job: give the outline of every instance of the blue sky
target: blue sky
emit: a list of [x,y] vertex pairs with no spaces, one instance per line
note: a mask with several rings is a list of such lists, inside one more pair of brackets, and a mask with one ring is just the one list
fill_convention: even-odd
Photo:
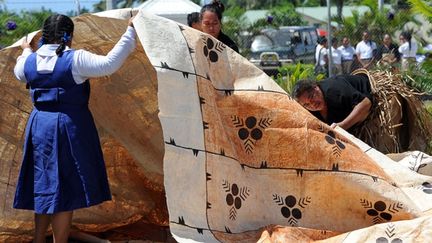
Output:
[[43,7],[46,9],[50,9],[55,12],[61,13],[65,13],[71,11],[77,11],[77,1],[79,2],[81,8],[85,7],[91,11],[93,10],[93,4],[100,2],[100,0],[8,0],[4,0],[3,7],[5,6],[9,11],[14,11],[19,12],[22,10],[33,10],[38,11]]

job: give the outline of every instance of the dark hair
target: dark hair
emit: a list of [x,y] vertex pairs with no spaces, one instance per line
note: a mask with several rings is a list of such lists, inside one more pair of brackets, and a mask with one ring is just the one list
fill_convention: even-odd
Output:
[[215,13],[217,16],[220,22],[222,21],[222,15],[225,9],[225,8],[222,2],[219,1],[221,0],[214,0],[209,4],[207,4],[202,7],[200,13],[200,20],[202,20],[203,15],[205,11],[209,11]]
[[318,84],[317,81],[308,79],[304,79],[306,80],[299,80],[294,86],[292,90],[291,94],[294,99],[298,99],[300,96],[306,92],[312,91]]
[[337,43],[338,41],[339,40],[335,37],[332,38],[332,43]]
[[193,22],[194,23],[198,23],[200,20],[200,13],[198,12],[193,12],[187,15],[187,22],[188,26],[192,27]]
[[[369,30],[365,30],[364,29],[363,34],[366,33],[367,33],[369,37],[369,39],[371,34]],[[372,45],[372,41],[370,38],[368,41],[369,45]]]
[[61,57],[66,46],[66,43],[71,40],[73,34],[74,28],[74,24],[72,20],[67,16],[59,14],[55,14],[48,17],[44,22],[42,31],[41,44],[60,44],[56,51],[56,54]]
[[409,50],[411,50],[411,42],[412,36],[410,32],[405,31],[400,34],[400,35],[404,37],[404,40],[405,38],[408,42],[409,46]]
[[327,42],[327,38],[323,36],[319,36],[317,40],[317,43],[321,45],[326,42]]

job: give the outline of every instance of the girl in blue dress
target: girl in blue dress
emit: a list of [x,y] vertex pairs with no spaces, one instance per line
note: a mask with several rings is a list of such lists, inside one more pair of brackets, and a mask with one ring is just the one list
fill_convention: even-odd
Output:
[[29,43],[22,43],[23,54],[18,57],[14,72],[17,79],[27,84],[34,107],[27,122],[23,155],[23,160],[18,180],[13,208],[21,209],[34,210],[35,216],[35,237],[34,242],[44,242],[47,229],[51,223],[53,232],[54,242],[67,242],[74,210],[89,207],[111,199],[110,191],[103,157],[98,135],[88,104],[90,92],[89,77],[95,77],[109,75],[118,70],[135,47],[135,32],[131,18],[126,31],[118,42],[106,56],[97,55],[84,50],[75,50],[70,48],[73,36],[74,25],[71,19],[64,15],[55,14],[45,20],[42,32],[41,47],[34,53],[30,47]]

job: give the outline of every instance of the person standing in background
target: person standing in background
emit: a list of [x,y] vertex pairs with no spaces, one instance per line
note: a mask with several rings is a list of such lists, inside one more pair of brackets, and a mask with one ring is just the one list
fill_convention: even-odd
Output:
[[239,53],[238,47],[232,39],[231,39],[221,31],[222,21],[222,15],[225,9],[224,5],[218,0],[213,0],[212,3],[204,5],[201,10],[200,13],[201,27],[203,32],[209,34],[217,39],[238,53]]
[[199,12],[193,12],[187,15],[187,22],[188,26],[198,30],[201,31],[202,31],[201,27],[200,16],[199,18],[200,14]]
[[411,65],[413,65],[416,61],[416,55],[418,47],[417,48],[417,44],[413,39],[412,41],[412,37],[411,33],[407,32],[402,32],[399,37],[401,45],[398,49],[401,55],[401,61],[402,59],[401,66],[401,70],[403,71],[407,71]]
[[338,42],[337,38],[333,38],[332,41],[332,61],[334,65],[333,66],[333,75],[338,75],[342,74],[342,55],[341,51],[337,48],[338,44]]
[[370,39],[370,35],[368,31],[364,31],[362,37],[362,41],[361,41],[357,44],[356,49],[357,60],[359,64],[359,68],[370,69],[372,66],[374,61],[374,57],[376,52],[377,47],[375,42],[374,42]]
[[88,107],[90,92],[89,78],[110,75],[120,68],[136,45],[136,34],[131,17],[126,31],[114,47],[106,56],[94,54],[84,50],[75,50],[71,48],[75,23],[65,15],[53,14],[44,21],[39,49],[34,53],[26,39],[22,44],[23,52],[18,58],[14,70],[14,74],[18,80],[27,84],[34,107],[28,120],[25,132],[22,164],[17,183],[13,207],[17,209],[33,210],[35,223],[34,243],[45,242],[45,234],[51,223],[54,242],[65,243],[68,239],[74,210],[93,206],[112,199],[98,133],[91,113]]
[[398,63],[400,59],[400,55],[398,50],[398,46],[393,43],[392,42],[391,36],[389,34],[385,34],[383,38],[383,44],[378,47],[375,59],[381,64],[389,66],[393,66],[394,64]]
[[323,43],[328,41],[327,40],[326,37],[322,36],[319,36],[317,39],[317,44],[315,48],[315,64],[318,60],[318,58],[319,52],[323,46]]
[[319,46],[318,44],[316,48],[315,59],[316,63],[315,64],[314,71],[315,75],[322,74],[323,74],[328,77],[328,69],[327,71],[328,65],[328,51],[327,53],[328,42],[327,40],[324,36],[320,41]]
[[345,74],[350,74],[351,72],[352,67],[354,59],[355,59],[355,49],[350,45],[350,41],[348,37],[344,37],[342,40],[342,45],[337,49],[341,51],[342,59],[342,73]]

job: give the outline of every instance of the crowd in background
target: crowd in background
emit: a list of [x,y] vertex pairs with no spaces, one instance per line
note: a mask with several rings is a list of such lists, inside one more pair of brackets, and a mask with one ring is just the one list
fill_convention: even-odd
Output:
[[[384,34],[381,38],[380,44],[372,41],[371,34],[368,30],[364,30],[362,34],[362,40],[351,46],[350,36],[344,36],[339,40],[333,36],[330,47],[326,36],[319,36],[315,51],[315,74],[323,74],[328,77],[330,72],[332,75],[349,74],[355,70],[360,68],[369,70],[375,67],[389,68],[393,71],[407,71],[412,64],[416,63],[416,55],[418,48],[417,43],[410,32],[404,31],[399,34],[399,45],[394,41],[389,33]],[[211,35],[236,51],[239,52],[237,45],[226,35],[221,31],[222,15],[224,8],[223,4],[218,0],[214,0],[203,8],[200,13],[196,12],[192,13],[187,16],[187,21],[189,26]],[[331,60],[331,65],[328,64]]]
[[[401,71],[406,71],[416,60],[417,44],[409,32],[402,32],[399,36],[400,46],[394,43],[389,34],[384,34],[382,38],[382,42],[378,44],[371,40],[370,34],[366,29],[362,35],[362,40],[355,45],[355,47],[350,44],[350,40],[348,36],[343,37],[340,46],[338,39],[332,37],[332,46],[329,48],[327,37],[319,37],[315,54],[315,69],[316,73],[321,73],[328,74],[328,67],[332,65],[332,74],[338,75],[341,74],[349,74],[356,69],[363,68],[368,70],[378,65],[388,67],[392,69],[400,68]],[[331,58],[332,64],[328,65]],[[332,57],[329,58],[330,52]]]
[[[355,45],[351,45],[349,36],[344,36],[341,41],[336,38],[331,38],[332,47],[328,46],[328,39],[324,36],[319,36],[315,52],[315,74],[323,73],[328,77],[329,71],[329,66],[333,66],[331,71],[332,75],[349,74],[356,69],[361,68],[369,70],[377,65],[396,70],[407,71],[410,65],[416,62],[417,44],[410,32],[402,32],[399,36],[400,47],[393,41],[390,34],[384,34],[379,44],[371,40],[371,35],[369,31],[365,30],[362,35],[362,40]],[[238,47],[229,37],[222,33],[221,26],[222,13],[224,9],[220,1],[213,1],[207,8],[203,8],[200,13],[196,12],[192,13],[187,16],[187,21],[189,26],[209,34],[215,37],[238,52]],[[332,65],[328,65],[331,60]],[[331,53],[331,58],[328,57]]]
[[188,14],[187,21],[189,26],[196,29],[208,34],[214,37],[238,53],[239,53],[239,49],[236,43],[229,37],[222,32],[222,21],[223,13],[225,9],[223,3],[218,0],[213,0],[211,3],[204,5],[199,13],[195,12]]

